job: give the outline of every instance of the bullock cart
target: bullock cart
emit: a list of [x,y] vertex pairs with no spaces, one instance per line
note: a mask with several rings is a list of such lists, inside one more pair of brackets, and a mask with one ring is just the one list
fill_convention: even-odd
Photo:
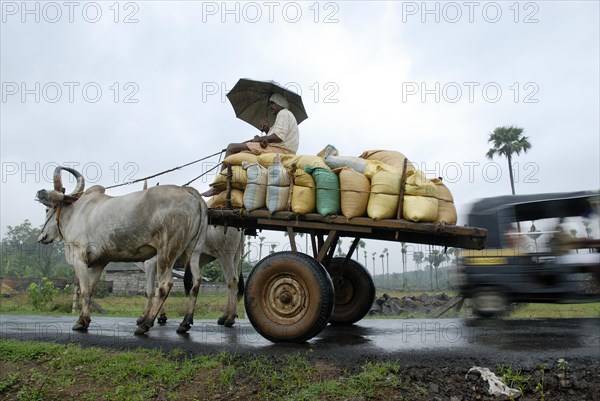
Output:
[[[255,329],[265,338],[274,342],[304,342],[319,334],[327,324],[351,324],[363,318],[369,312],[375,297],[375,286],[367,269],[351,257],[361,239],[369,239],[426,244],[469,249],[483,249],[487,232],[485,229],[435,223],[416,223],[401,219],[375,220],[366,217],[348,218],[341,216],[324,216],[317,214],[298,215],[290,212],[270,212],[266,210],[248,211],[244,209],[224,208],[213,208],[208,211],[210,224],[221,226],[231,226],[244,229],[247,235],[256,235],[257,231],[281,231],[287,233],[290,242],[289,250],[273,253],[258,261],[247,279],[245,291],[245,306],[248,317]],[[295,242],[295,233],[302,233],[310,237],[313,251],[311,255],[300,252]],[[338,240],[343,237],[353,239],[347,257],[335,257],[334,253]]]

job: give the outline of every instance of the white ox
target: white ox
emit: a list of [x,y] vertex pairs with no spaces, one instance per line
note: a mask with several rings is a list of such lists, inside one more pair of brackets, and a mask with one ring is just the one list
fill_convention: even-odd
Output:
[[[187,292],[196,297],[198,289],[193,289],[194,278],[201,276],[202,268],[207,264],[216,259],[218,260],[222,269],[224,279],[228,287],[228,301],[223,315],[218,319],[217,324],[229,327],[233,326],[237,313],[238,302],[243,294],[244,286],[240,263],[243,247],[244,235],[243,230],[229,227],[208,226],[205,243],[197,245],[193,255],[198,257],[198,264],[186,267],[184,278],[185,287]],[[153,296],[155,291],[156,271],[156,257],[143,263],[146,279],[146,295],[148,299],[145,311],[138,320],[138,324],[144,320],[149,312],[153,302]],[[159,323],[165,323],[167,319],[164,309],[162,309],[158,318]],[[191,317],[188,323],[193,324]],[[191,306],[188,305],[188,313]],[[196,294],[191,293],[196,290]],[[192,261],[196,259],[193,256]]]
[[[158,295],[151,311],[134,333],[145,334],[153,324],[172,287],[172,269],[175,264],[184,266],[189,263],[197,243],[203,244],[206,236],[207,224],[207,205],[194,188],[168,185],[153,188],[118,197],[107,196],[103,187],[93,186],[79,196],[85,185],[82,175],[74,169],[58,166],[54,173],[54,191],[39,190],[36,199],[47,206],[46,220],[38,241],[45,244],[61,239],[64,243],[66,260],[73,266],[79,281],[82,301],[82,312],[72,330],[86,331],[91,320],[89,306],[92,293],[105,266],[110,262],[141,262],[156,256],[159,281]],[[77,184],[73,194],[65,195],[62,187],[61,170],[68,171],[77,178]],[[194,276],[194,286],[199,286],[200,278]],[[184,318],[181,326],[189,327]],[[191,299],[195,292],[190,292]]]

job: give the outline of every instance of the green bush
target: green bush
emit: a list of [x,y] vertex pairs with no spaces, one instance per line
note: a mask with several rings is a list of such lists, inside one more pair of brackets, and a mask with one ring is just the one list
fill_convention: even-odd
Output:
[[45,277],[43,277],[40,281],[39,285],[35,283],[31,283],[27,289],[29,302],[35,310],[46,310],[52,302],[54,297],[60,293],[60,289],[55,287],[52,281]]

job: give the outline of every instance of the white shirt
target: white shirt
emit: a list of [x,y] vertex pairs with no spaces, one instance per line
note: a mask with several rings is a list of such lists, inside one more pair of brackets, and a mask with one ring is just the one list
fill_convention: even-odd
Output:
[[299,145],[299,134],[298,125],[292,112],[287,109],[282,109],[277,113],[275,121],[273,125],[270,129],[267,135],[274,134],[278,136],[282,141],[277,143],[271,141],[270,146],[279,147],[286,149],[295,154],[297,152]]

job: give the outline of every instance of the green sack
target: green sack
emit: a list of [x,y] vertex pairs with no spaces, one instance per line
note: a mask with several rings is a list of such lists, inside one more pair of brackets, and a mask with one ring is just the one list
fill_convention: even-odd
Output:
[[341,214],[340,203],[340,183],[338,175],[330,169],[326,169],[321,167],[305,166],[305,171],[313,177],[316,185],[316,207],[319,214],[324,216],[333,215]]

